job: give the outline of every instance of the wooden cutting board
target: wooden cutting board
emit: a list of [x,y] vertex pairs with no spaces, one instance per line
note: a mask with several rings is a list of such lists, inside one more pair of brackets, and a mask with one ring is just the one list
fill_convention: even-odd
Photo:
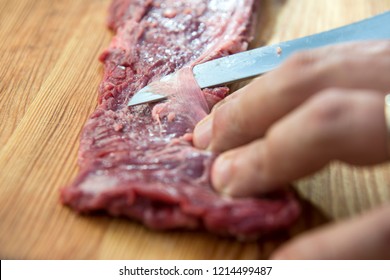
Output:
[[[388,165],[372,168],[355,168],[336,163],[319,173],[296,184],[296,188],[302,199],[304,214],[296,226],[288,232],[279,234],[250,243],[243,243],[201,232],[153,232],[132,221],[101,216],[80,216],[59,204],[59,189],[70,182],[77,173],[77,152],[80,131],[85,121],[96,105],[97,88],[102,77],[102,68],[97,59],[98,55],[109,43],[112,36],[105,26],[105,21],[109,0],[80,1],[24,0],[12,1],[0,0],[0,237],[0,259],[243,259],[266,258],[270,252],[284,240],[323,223],[348,217],[390,200],[390,169]],[[300,0],[264,0],[261,5],[261,18],[257,31],[261,42],[268,43],[295,38],[346,24],[390,9],[390,1],[351,0],[347,1],[329,0],[306,1]]]

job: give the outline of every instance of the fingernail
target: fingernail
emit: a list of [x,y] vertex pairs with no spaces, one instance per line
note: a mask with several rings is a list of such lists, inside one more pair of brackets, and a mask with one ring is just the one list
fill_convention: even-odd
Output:
[[216,159],[213,165],[212,176],[212,182],[215,189],[223,194],[228,195],[229,195],[229,191],[228,186],[232,176],[232,171],[233,161],[232,161],[231,157],[226,156],[222,155]]
[[209,145],[211,140],[212,130],[212,118],[208,116],[204,119],[195,127],[193,137],[193,141],[195,146],[201,149],[206,149]]

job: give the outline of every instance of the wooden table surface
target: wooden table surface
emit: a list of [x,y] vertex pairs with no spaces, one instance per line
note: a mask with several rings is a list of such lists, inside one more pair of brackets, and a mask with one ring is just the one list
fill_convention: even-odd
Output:
[[[102,77],[102,67],[97,59],[99,54],[109,43],[112,35],[105,27],[105,22],[109,0],[70,1],[50,0],[0,0],[0,245],[0,259],[245,259],[266,258],[273,249],[286,239],[324,223],[352,216],[390,200],[390,165],[384,165],[371,168],[356,168],[334,163],[328,168],[295,184],[304,208],[303,216],[291,230],[249,243],[243,243],[202,232],[153,232],[132,221],[101,216],[79,216],[59,203],[59,189],[75,177],[77,170],[76,162],[80,130],[96,104],[97,88]],[[316,0],[263,0],[261,6],[261,19],[256,34],[264,44],[311,34],[362,19],[390,9],[390,1],[386,0]]]

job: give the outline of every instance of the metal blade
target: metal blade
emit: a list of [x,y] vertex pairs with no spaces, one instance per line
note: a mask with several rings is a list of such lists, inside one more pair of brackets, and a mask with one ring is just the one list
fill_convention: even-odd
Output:
[[390,39],[390,11],[386,13],[358,22],[328,31],[305,37],[268,46],[255,49],[203,63],[195,66],[193,71],[196,79],[201,88],[226,84],[259,75],[274,69],[294,53],[303,50],[316,48],[332,44],[354,41],[373,39]]
[[[316,48],[328,45],[352,41],[379,39],[390,39],[390,11],[382,14],[348,25],[324,32],[309,36],[259,48],[224,57],[196,65],[193,69],[194,76],[200,88],[223,85],[254,77],[272,70],[276,68],[290,56],[294,53],[303,50]],[[143,90],[137,92],[129,102],[129,106],[140,104],[136,101],[139,100],[143,103],[159,101],[165,99],[164,95]]]
[[152,102],[156,102],[164,100],[166,97],[166,96],[156,93],[152,92],[150,88],[151,87],[146,86],[134,95],[133,98],[131,98],[128,104],[128,106],[132,106],[139,105]]

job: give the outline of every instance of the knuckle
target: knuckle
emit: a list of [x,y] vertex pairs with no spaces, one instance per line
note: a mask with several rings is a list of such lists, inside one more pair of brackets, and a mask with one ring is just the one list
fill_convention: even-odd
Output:
[[314,122],[321,125],[322,124],[334,123],[339,119],[343,117],[343,116],[346,111],[347,104],[344,102],[342,97],[340,93],[337,89],[329,89],[324,91],[317,96],[313,98],[311,112],[311,116]]
[[335,129],[339,123],[344,123],[346,117],[348,119],[349,104],[342,95],[340,90],[336,89],[329,89],[320,93],[314,97],[310,104],[309,117],[310,128],[312,129],[313,133],[313,141],[318,142],[327,142],[335,141]]

